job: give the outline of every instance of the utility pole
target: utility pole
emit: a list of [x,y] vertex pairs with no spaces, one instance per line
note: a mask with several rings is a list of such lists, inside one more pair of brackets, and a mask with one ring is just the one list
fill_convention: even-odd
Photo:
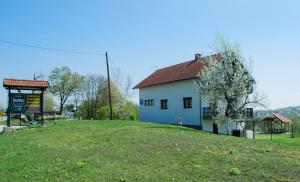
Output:
[[109,69],[108,58],[108,54],[106,51],[106,55],[105,53],[106,57],[107,72],[108,89],[109,99],[110,113],[110,120],[113,120],[112,104],[111,92],[110,83],[110,78]]

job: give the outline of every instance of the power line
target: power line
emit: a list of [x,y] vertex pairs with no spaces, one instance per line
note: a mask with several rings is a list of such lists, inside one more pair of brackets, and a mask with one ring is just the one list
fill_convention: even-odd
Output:
[[109,57],[108,56],[108,60],[110,61],[110,64],[111,62],[113,66],[118,70],[120,70],[119,66],[117,66],[115,62]]
[[40,49],[44,50],[60,52],[76,54],[81,54],[98,55],[104,55],[102,56],[106,55],[104,53],[90,52],[85,51],[69,50],[53,48],[46,47],[33,45],[29,44],[21,43],[10,41],[4,40],[0,40],[0,43],[13,45],[18,46],[32,48]]

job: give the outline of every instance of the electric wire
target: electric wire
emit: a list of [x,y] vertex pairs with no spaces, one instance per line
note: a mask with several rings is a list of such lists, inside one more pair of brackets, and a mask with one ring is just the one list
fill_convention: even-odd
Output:
[[106,55],[104,53],[92,52],[86,51],[70,50],[60,49],[56,48],[52,48],[41,46],[34,45],[30,44],[21,43],[12,41],[2,40],[0,38],[0,43],[5,44],[7,44],[17,46],[32,48],[45,50],[52,51],[60,52],[65,53],[79,54],[92,55],[104,55],[102,56]]

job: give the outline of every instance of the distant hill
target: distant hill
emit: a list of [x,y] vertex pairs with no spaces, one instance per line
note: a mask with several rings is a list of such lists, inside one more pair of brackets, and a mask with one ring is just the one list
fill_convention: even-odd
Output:
[[281,114],[287,116],[300,116],[300,106],[295,106],[297,107],[291,107],[281,108],[273,110],[261,110],[255,111],[255,115],[259,117],[262,116],[271,115],[269,114],[276,113]]

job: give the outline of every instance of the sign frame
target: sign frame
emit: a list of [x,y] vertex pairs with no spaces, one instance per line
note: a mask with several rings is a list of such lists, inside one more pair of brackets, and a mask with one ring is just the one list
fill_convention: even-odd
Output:
[[10,97],[11,113],[23,113],[27,110],[25,108],[26,98],[25,94],[21,93],[12,93],[11,92]]
[[41,114],[39,113],[41,113],[42,101],[41,94],[36,94],[32,93],[34,94],[25,94],[26,100],[25,105],[26,113],[30,114],[35,113]]
[[28,114],[41,114],[42,112],[42,103],[43,97],[42,99],[42,94],[26,93],[10,93],[10,102],[11,108],[10,112],[13,114],[21,114],[19,113]]

